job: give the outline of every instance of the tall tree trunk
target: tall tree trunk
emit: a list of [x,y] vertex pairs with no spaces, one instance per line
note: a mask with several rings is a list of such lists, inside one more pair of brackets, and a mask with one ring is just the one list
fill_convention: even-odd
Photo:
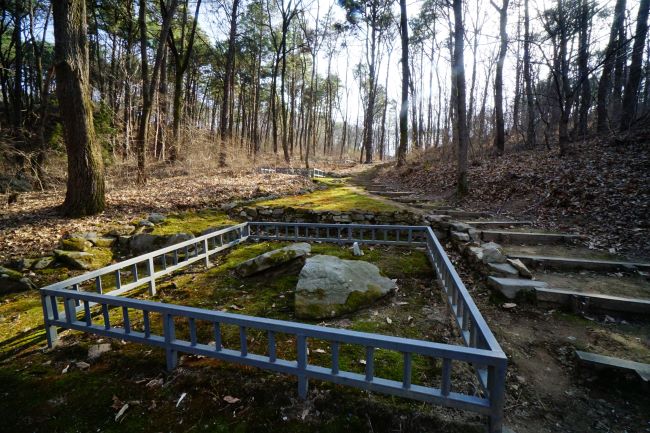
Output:
[[166,41],[171,27],[171,22],[179,0],[171,0],[165,5],[163,13],[163,21],[161,26],[157,51],[151,78],[149,79],[147,51],[147,44],[146,7],[145,0],[140,0],[139,11],[140,39],[142,84],[142,104],[138,130],[136,140],[136,148],[138,167],[138,176],[137,181],[141,184],[146,183],[146,148],[150,116],[152,111],[154,96],[157,88],[164,45],[164,41]]
[[23,73],[23,54],[22,31],[22,21],[23,13],[22,0],[15,0],[14,8],[14,30],[13,34],[14,52],[14,86],[12,100],[13,98],[13,121],[15,130],[17,131],[22,127],[23,93],[22,89]]
[[463,8],[463,4],[462,0],[453,0],[453,6],[455,23],[454,28],[455,37],[454,50],[453,65],[452,69],[454,74],[457,93],[455,100],[456,104],[456,116],[457,116],[455,128],[457,136],[458,146],[457,189],[459,197],[467,194],[469,190],[468,171],[468,156],[469,136],[467,127],[466,104],[466,90],[464,60],[464,29],[462,13]]
[[402,56],[401,60],[402,72],[402,88],[401,103],[399,119],[399,145],[397,151],[397,166],[400,167],[406,162],[406,153],[408,145],[408,103],[409,81],[410,77],[409,70],[409,52],[408,44],[409,44],[406,0],[400,0],[400,24],[401,46]]
[[494,145],[498,154],[503,154],[505,147],[505,131],[503,107],[503,67],[505,59],[507,53],[508,37],[506,30],[507,22],[507,12],[509,0],[503,0],[501,8],[494,3],[491,4],[496,8],[500,15],[500,49],[497,64],[495,80],[495,104],[496,126],[496,133]]
[[611,90],[611,76],[614,69],[617,55],[618,47],[617,38],[618,40],[619,29],[623,27],[625,12],[626,0],[617,0],[615,7],[614,16],[610,33],[608,44],[606,48],[602,71],[598,86],[597,99],[597,131],[602,134],[608,130],[608,96]]
[[638,100],[638,93],[641,80],[643,55],[648,29],[648,17],[650,6],[650,0],[641,0],[637,17],[637,22],[635,38],[632,52],[632,56],[627,83],[625,87],[625,92],[623,98],[623,110],[621,120],[620,130],[624,131],[630,128],[635,119]]
[[590,8],[588,0],[581,0],[580,17],[579,51],[578,56],[578,69],[580,92],[580,98],[578,110],[578,116],[577,129],[578,135],[584,138],[587,132],[588,116],[589,109],[591,105],[591,88],[589,78],[589,71],[588,64],[589,52]]
[[527,116],[526,143],[527,147],[531,148],[535,146],[536,137],[535,126],[535,121],[534,100],[532,78],[530,51],[531,40],[529,10],[529,0],[525,0],[524,7],[524,52],[523,65],[524,69],[523,73],[524,77],[526,94]]
[[61,210],[67,216],[79,216],[95,214],[104,210],[105,202],[104,171],[100,147],[94,135],[92,108],[90,95],[89,57],[86,29],[86,6],[84,0],[53,1],[55,48],[56,89],[63,125],[68,161],[68,173],[66,197]]

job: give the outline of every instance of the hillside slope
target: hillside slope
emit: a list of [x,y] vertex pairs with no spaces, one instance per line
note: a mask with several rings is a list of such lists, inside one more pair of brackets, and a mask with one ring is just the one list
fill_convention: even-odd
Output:
[[456,165],[454,161],[442,160],[438,151],[431,150],[411,159],[405,167],[397,169],[394,164],[378,168],[377,178],[382,182],[400,185],[404,189],[427,193],[448,203],[469,210],[489,211],[506,216],[532,218],[537,224],[548,228],[575,232],[589,236],[591,247],[625,253],[633,257],[650,258],[650,141],[640,139],[624,141],[593,140],[573,144],[575,152],[571,156],[559,157],[556,148],[550,150],[542,148],[508,153],[502,156],[491,156],[470,161],[470,194],[459,200],[455,194]]

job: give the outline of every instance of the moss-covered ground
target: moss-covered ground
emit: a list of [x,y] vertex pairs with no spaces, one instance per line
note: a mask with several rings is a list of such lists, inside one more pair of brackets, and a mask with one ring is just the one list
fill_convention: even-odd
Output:
[[[475,419],[431,406],[314,381],[307,402],[296,401],[296,383],[294,378],[229,364],[196,356],[182,356],[179,368],[171,373],[165,371],[164,354],[161,350],[142,345],[104,339],[71,331],[61,332],[61,346],[44,353],[45,340],[42,328],[40,298],[31,292],[4,299],[0,307],[0,334],[3,340],[0,361],[0,385],[5,392],[5,402],[0,407],[0,416],[12,431],[204,431],[230,432],[285,431],[291,432],[386,431],[480,431]],[[314,244],[312,254],[331,254],[346,259],[367,260],[378,265],[385,275],[398,280],[399,292],[366,309],[322,324],[369,332],[441,341],[454,341],[442,300],[432,279],[431,269],[423,252],[401,248],[365,248],[365,257],[354,257],[349,249],[338,245]],[[237,264],[256,255],[286,245],[281,243],[247,243],[213,258],[214,266],[208,270],[198,265],[160,283],[156,300],[294,321],[292,300],[300,264],[246,278],[238,277],[233,270]],[[377,376],[401,381],[403,357],[397,352],[376,350],[375,369]],[[416,357],[413,362],[413,383],[437,383],[440,367],[435,360]],[[341,350],[341,370],[362,372],[364,348],[342,345]],[[327,342],[309,339],[309,363],[329,366],[331,352]],[[295,340],[278,334],[278,357],[295,357]],[[112,343],[112,350],[95,361],[87,361],[88,347],[103,341]],[[265,353],[266,339],[261,333],[250,332],[248,336],[249,352]],[[223,326],[223,345],[235,349],[239,347],[238,330]],[[212,340],[207,324],[197,323],[201,343]],[[187,324],[179,320],[177,327],[178,338],[188,336]],[[111,313],[111,324],[119,326],[121,313],[115,309]],[[121,419],[115,422],[115,415],[126,404],[130,405]],[[137,313],[130,318],[135,329],[142,324]],[[146,386],[153,379],[162,379],[163,386]],[[223,400],[227,395],[241,400],[232,404]],[[153,331],[160,328],[160,321],[152,317]],[[51,270],[48,278],[57,279],[61,276]],[[79,361],[89,362],[90,367],[76,366]],[[184,392],[186,396],[177,407],[178,400]],[[148,297],[145,290],[137,296]]]
[[195,235],[201,234],[204,230],[215,227],[236,224],[239,222],[230,219],[224,212],[217,210],[207,209],[205,210],[168,214],[163,222],[155,226],[151,234],[160,235],[166,235],[180,233],[191,233]]
[[319,182],[327,184],[328,188],[315,191],[307,194],[295,196],[290,196],[272,200],[258,202],[255,204],[259,206],[282,207],[289,207],[302,210],[325,211],[347,211],[376,212],[393,212],[401,210],[401,207],[393,203],[364,194],[360,188],[348,185],[337,180],[319,180]]

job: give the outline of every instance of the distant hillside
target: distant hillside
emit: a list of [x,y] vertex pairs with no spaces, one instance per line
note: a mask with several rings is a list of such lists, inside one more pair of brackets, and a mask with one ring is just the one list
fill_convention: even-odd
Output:
[[592,247],[606,249],[613,248],[635,256],[650,257],[650,139],[638,136],[633,139],[600,140],[596,139],[573,144],[574,155],[560,158],[556,148],[549,150],[542,148],[512,152],[500,157],[492,156],[474,159],[470,163],[470,194],[459,200],[455,194],[455,161],[441,158],[439,151],[431,150],[411,159],[406,166],[398,170],[393,164],[378,169],[378,178],[410,190],[426,192],[468,210],[482,210],[510,216],[529,216],[545,227],[576,231],[592,238]]

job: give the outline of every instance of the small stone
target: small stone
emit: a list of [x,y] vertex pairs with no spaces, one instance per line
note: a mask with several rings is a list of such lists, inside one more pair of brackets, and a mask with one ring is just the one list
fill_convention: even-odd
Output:
[[513,278],[519,277],[519,273],[515,267],[507,263],[488,263],[487,265],[490,271],[498,275]]
[[136,229],[133,225],[119,225],[121,226],[116,226],[111,229],[107,234],[114,237],[127,236],[132,234]]
[[89,250],[94,246],[91,242],[82,237],[70,237],[62,239],[59,243],[59,249],[67,251],[82,251],[84,252]]
[[459,222],[450,222],[450,225],[453,231],[460,232],[468,232],[473,227],[465,223]]
[[102,344],[98,344],[90,346],[88,352],[88,359],[92,361],[97,359],[104,353],[111,351],[111,345],[108,343],[100,343]]
[[152,223],[154,224],[158,224],[164,221],[165,221],[166,217],[163,214],[159,213],[152,213],[147,216],[147,220]]
[[89,368],[90,366],[90,364],[82,361],[80,361],[75,364],[77,368],[82,369],[80,370],[85,370]]
[[499,244],[492,242],[481,244],[481,248],[483,249],[483,255],[482,259],[484,263],[506,263],[506,258],[503,252],[502,248]]
[[354,242],[352,248],[354,257],[355,256],[363,256],[364,254],[360,247],[358,242]]
[[35,270],[40,270],[44,269],[48,267],[53,263],[54,259],[52,256],[47,256],[45,257],[39,258],[35,263],[32,268]]
[[461,232],[453,231],[452,230],[451,235],[452,239],[461,242],[469,242],[470,238],[469,234]]
[[97,237],[99,238],[92,239],[90,242],[94,244],[95,246],[100,247],[110,248],[114,245],[116,241],[116,237]]
[[506,309],[506,310],[515,308],[518,305],[515,303],[504,303],[502,306],[502,308]]
[[507,259],[507,262],[515,268],[522,277],[527,278],[532,278],[532,275],[533,276],[531,272],[523,262],[519,259]]
[[145,219],[138,221],[138,225],[144,227],[154,227],[154,223],[146,219]]

